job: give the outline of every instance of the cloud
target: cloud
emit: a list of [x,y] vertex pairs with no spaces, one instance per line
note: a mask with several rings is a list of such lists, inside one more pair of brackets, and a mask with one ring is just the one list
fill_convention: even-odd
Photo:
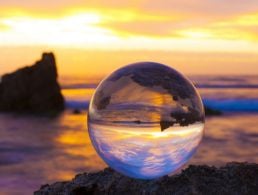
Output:
[[159,10],[165,12],[173,12],[174,10],[185,13],[195,13],[200,16],[220,16],[218,17],[224,16],[228,16],[246,12],[254,11],[257,10],[258,5],[258,1],[254,0],[252,0],[248,1],[248,3],[244,0],[230,0],[226,1],[212,0],[200,1],[202,0],[180,0],[182,1],[174,0],[163,0],[162,3],[159,1],[149,1],[146,0],[141,2],[145,2],[140,6],[145,10]]
[[238,40],[254,41],[258,41],[258,12],[250,13],[245,14],[219,21],[208,24],[202,27],[200,26],[196,26],[195,28],[191,29],[185,29],[185,31],[192,31],[203,32],[209,34],[209,38],[217,39]]
[[184,39],[188,38],[192,39],[215,40],[231,40],[258,41],[258,12],[251,13],[247,13],[239,15],[209,21],[207,20],[198,20],[197,16],[175,14],[173,15],[155,15],[155,17],[147,13],[143,13],[135,12],[131,13],[131,17],[124,17],[127,15],[121,11],[120,16],[114,14],[110,14],[108,20],[104,20],[98,25],[101,27],[106,28],[112,31],[120,36],[127,36],[131,37],[140,36],[151,37]]
[[2,44],[39,44],[45,43],[55,45],[60,45],[85,46],[97,48],[104,48],[109,47],[120,48],[122,43],[123,48],[148,48],[153,45],[157,48],[161,49],[194,50],[198,44],[198,49],[204,50],[214,48],[214,50],[220,50],[224,48],[228,50],[234,49],[236,45],[241,45],[241,48],[258,48],[249,42],[258,42],[258,0],[250,0],[247,4],[244,0],[228,1],[209,0],[205,1],[191,0],[183,0],[179,1],[173,0],[153,1],[155,0],[111,1],[98,0],[92,1],[73,0],[41,1],[30,0],[24,1],[13,0],[7,1],[0,0],[0,33],[3,38]]
[[137,10],[143,13],[147,12],[151,12],[152,14],[165,13],[173,14],[174,13],[190,14],[190,15],[194,14],[200,16],[210,17],[214,17],[229,16],[252,11],[256,11],[258,8],[258,0],[249,0],[248,2],[245,0],[229,0],[225,1],[213,0],[164,0],[160,1],[152,0],[130,0],[125,1],[117,0],[108,0],[110,1],[102,0],[54,0],[56,1],[48,0],[43,1],[39,0],[28,0],[24,1],[18,0],[0,0],[1,7],[17,7],[25,9],[49,10],[47,12],[51,12],[69,8],[97,9],[130,9]]
[[10,29],[10,27],[9,26],[5,24],[0,22],[0,31],[6,31]]

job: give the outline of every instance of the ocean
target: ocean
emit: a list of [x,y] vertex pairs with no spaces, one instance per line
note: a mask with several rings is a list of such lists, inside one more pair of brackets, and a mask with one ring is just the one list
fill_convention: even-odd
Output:
[[[0,114],[0,194],[30,194],[44,184],[59,181],[63,181],[72,179],[74,175],[83,172],[89,172],[101,170],[107,166],[98,156],[92,146],[88,135],[87,126],[87,110],[90,99],[98,83],[97,81],[92,82],[87,79],[70,77],[70,78],[61,78],[62,92],[65,97],[67,110],[58,117],[53,119],[42,117],[24,116],[13,114]],[[207,117],[205,125],[205,135],[196,153],[193,157],[185,166],[192,164],[203,164],[219,166],[227,162],[236,161],[258,162],[258,76],[191,76],[190,78],[194,83],[200,93],[204,103],[211,108],[221,110],[224,114],[220,116]],[[74,114],[74,109],[78,109],[82,112],[79,114]]]

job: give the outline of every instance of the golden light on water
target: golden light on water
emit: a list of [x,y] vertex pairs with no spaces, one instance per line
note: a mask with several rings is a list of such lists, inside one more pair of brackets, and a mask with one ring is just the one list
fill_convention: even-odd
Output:
[[89,140],[88,139],[85,133],[83,132],[76,132],[72,131],[74,132],[68,132],[64,134],[62,134],[57,138],[57,142],[68,145],[81,145],[85,144],[85,140]]

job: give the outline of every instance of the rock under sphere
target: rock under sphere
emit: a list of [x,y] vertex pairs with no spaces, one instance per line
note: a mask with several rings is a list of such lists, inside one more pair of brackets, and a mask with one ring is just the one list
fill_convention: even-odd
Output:
[[15,112],[22,112],[40,114],[56,114],[64,109],[64,99],[61,93],[60,87],[57,81],[58,74],[57,73],[57,69],[53,53],[43,53],[41,60],[37,61],[34,65],[22,68],[12,73],[8,74],[2,76],[0,84],[0,111]]
[[146,194],[175,194],[179,195],[194,194],[219,194],[217,195],[226,194],[258,194],[258,164],[240,163],[229,163],[224,166],[219,168],[204,165],[200,166],[195,165],[191,165],[186,169],[182,171],[179,175],[175,175],[170,177],[166,176],[156,180],[138,180],[129,178],[118,173],[109,168],[106,169],[97,173],[85,173],[77,175],[72,181],[66,182],[58,182],[51,185],[43,185],[40,190],[34,192],[34,195],[66,195],[107,194]]

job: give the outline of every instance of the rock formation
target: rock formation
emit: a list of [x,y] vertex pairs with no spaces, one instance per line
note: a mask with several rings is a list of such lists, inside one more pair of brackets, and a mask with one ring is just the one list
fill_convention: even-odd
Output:
[[205,106],[204,109],[205,107],[205,115],[208,116],[219,116],[223,114],[221,111],[210,108]]
[[86,173],[77,175],[71,182],[58,182],[51,185],[43,185],[40,190],[36,191],[33,195],[57,195],[55,194],[63,195],[67,194],[71,195],[102,194],[149,194],[175,194],[179,195],[196,194],[233,194],[258,194],[258,164],[238,163],[228,163],[223,167],[219,168],[206,166],[206,165],[199,166],[195,165],[191,165],[186,169],[182,171],[180,175],[175,175],[170,177],[166,176],[156,180],[150,180],[148,181],[132,179],[124,176],[116,172],[109,168],[106,169],[97,173]]
[[64,109],[64,99],[61,93],[60,87],[57,81],[58,76],[57,71],[55,60],[53,53],[43,53],[41,60],[36,62],[34,65],[22,68],[12,73],[8,74],[2,76],[0,86],[0,111],[29,113],[42,114],[56,114]]

